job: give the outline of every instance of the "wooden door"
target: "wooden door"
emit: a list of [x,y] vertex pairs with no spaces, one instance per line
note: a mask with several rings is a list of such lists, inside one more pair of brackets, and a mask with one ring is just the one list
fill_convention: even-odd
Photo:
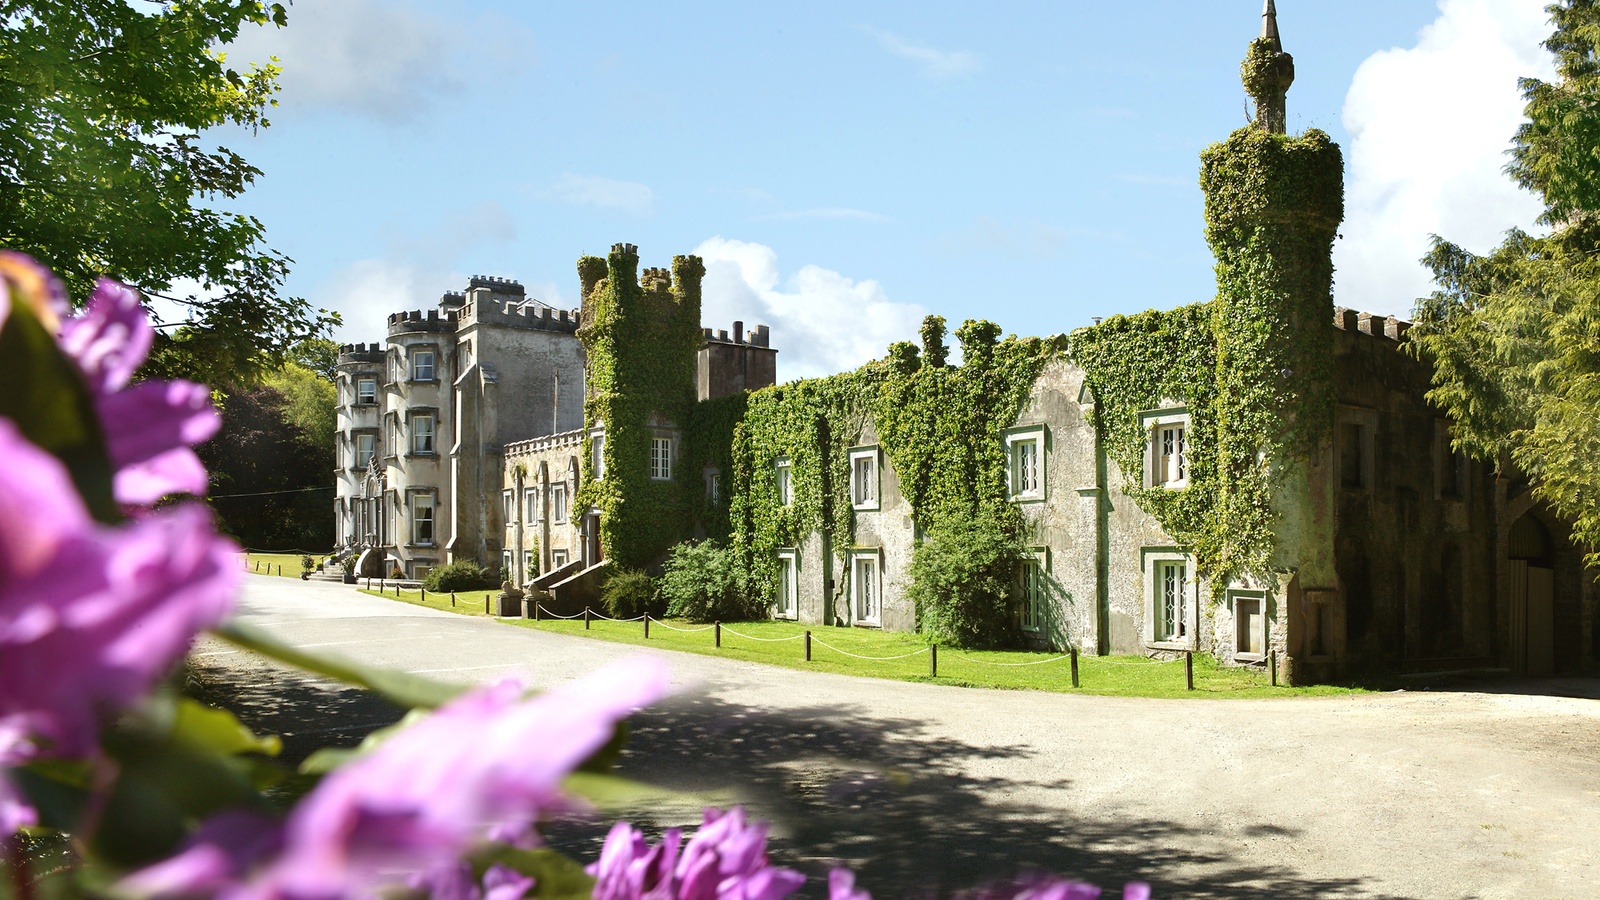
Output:
[[1553,569],[1528,566],[1526,578],[1526,643],[1527,675],[1549,675],[1554,673]]

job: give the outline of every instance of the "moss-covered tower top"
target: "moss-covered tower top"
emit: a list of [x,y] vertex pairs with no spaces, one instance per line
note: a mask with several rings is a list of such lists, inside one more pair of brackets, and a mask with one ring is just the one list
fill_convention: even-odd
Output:
[[1284,51],[1278,27],[1274,0],[1265,0],[1261,36],[1251,44],[1241,68],[1241,74],[1245,89],[1255,103],[1257,127],[1272,133],[1286,133],[1286,94],[1294,79],[1293,57]]

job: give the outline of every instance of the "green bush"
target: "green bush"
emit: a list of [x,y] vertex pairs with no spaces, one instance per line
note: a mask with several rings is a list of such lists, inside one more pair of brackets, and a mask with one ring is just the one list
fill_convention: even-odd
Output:
[[448,592],[495,589],[498,585],[492,574],[476,562],[471,560],[462,560],[431,569],[424,581],[423,586],[427,591]]
[[993,648],[1019,645],[1021,637],[1013,607],[1021,564],[1028,549],[1002,524],[987,516],[956,519],[933,529],[914,553],[906,595],[915,603],[920,627],[930,641],[962,648]]
[[610,617],[626,619],[644,615],[661,616],[662,610],[652,579],[645,572],[633,570],[622,570],[614,573],[605,584],[601,596],[602,605]]
[[767,617],[767,612],[746,601],[739,587],[734,552],[711,541],[678,544],[670,553],[659,581],[659,594],[666,603],[666,614],[699,622],[722,621],[741,621]]

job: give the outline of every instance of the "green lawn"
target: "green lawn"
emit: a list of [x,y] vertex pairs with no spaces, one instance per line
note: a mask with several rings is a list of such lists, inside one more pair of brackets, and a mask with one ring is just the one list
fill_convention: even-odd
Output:
[[[299,578],[302,571],[302,554],[264,553],[247,552],[243,554],[245,569],[254,574]],[[313,555],[313,559],[319,566],[328,554]]]
[[[1360,693],[1358,689],[1329,686],[1297,688],[1270,686],[1268,675],[1262,670],[1218,666],[1211,656],[1195,656],[1195,691],[1187,691],[1183,661],[1155,662],[1142,657],[1079,657],[1080,688],[1071,687],[1070,660],[1050,653],[939,650],[937,679],[930,675],[930,649],[918,634],[776,622],[739,623],[722,627],[722,647],[715,647],[714,630],[674,631],[707,628],[680,621],[652,622],[648,641],[639,622],[592,621],[587,632],[581,619],[566,621],[515,621],[518,626],[611,641],[644,645],[814,671],[965,686],[1140,697],[1273,697],[1318,696]],[[804,660],[804,633],[809,628],[813,634],[812,661]],[[846,655],[901,658],[863,660]]]
[[[713,628],[684,621],[652,621],[648,640],[641,622],[616,622],[593,618],[587,631],[581,618],[572,620],[506,620],[508,624],[559,633],[806,670],[948,685],[1137,697],[1231,697],[1247,698],[1322,696],[1362,693],[1361,689],[1323,685],[1307,687],[1271,686],[1264,670],[1218,666],[1210,656],[1195,656],[1195,691],[1187,691],[1183,661],[1155,662],[1142,657],[1079,656],[1080,688],[1072,688],[1070,660],[1055,653],[939,650],[937,678],[930,675],[930,647],[917,634],[780,622],[737,623],[723,626],[721,648],[716,647]],[[449,594],[389,589],[380,596],[465,615],[485,616],[484,597],[498,592],[475,591],[457,594],[454,607]],[[813,634],[811,662],[804,659],[804,633],[809,629]],[[855,657],[900,657],[895,659],[860,659]],[[377,596],[377,589],[362,591]]]

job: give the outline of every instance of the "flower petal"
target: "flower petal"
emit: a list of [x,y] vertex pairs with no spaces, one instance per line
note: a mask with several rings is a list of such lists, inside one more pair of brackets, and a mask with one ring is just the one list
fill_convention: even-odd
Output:
[[9,577],[26,577],[38,571],[55,553],[64,536],[88,527],[89,516],[68,472],[58,459],[25,439],[11,421],[0,417],[0,456],[5,462],[0,468],[0,582]]
[[152,380],[138,383],[118,392],[100,397],[97,403],[108,445],[108,453],[114,467],[118,468],[146,461],[179,447],[191,447],[208,439],[220,428],[220,417],[210,402],[210,392],[205,386],[181,380],[168,382]]
[[134,372],[147,356],[153,342],[154,331],[136,293],[118,282],[101,278],[83,313],[63,322],[58,342],[63,351],[75,360],[94,394],[98,396],[117,391],[128,383]]

